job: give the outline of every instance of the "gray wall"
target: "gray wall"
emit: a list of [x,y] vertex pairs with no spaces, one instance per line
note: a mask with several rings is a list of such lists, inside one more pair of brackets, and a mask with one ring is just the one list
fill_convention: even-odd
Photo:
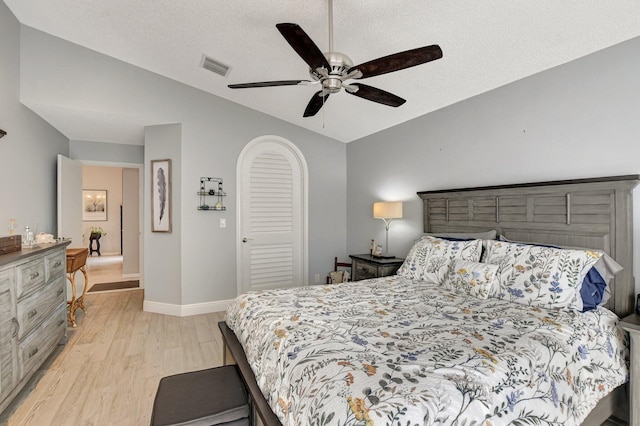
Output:
[[142,164],[144,161],[144,146],[140,145],[134,145],[118,143],[110,143],[87,141],[69,140],[69,155],[72,159],[121,163],[131,163]]
[[[151,189],[150,160],[172,159],[170,181],[171,195],[170,199],[171,207],[170,217],[172,232],[152,232],[150,220],[145,219],[143,232],[144,238],[144,266],[145,300],[178,305],[183,304],[181,271],[183,267],[182,260],[185,256],[181,248],[182,237],[181,188],[181,170],[182,130],[180,124],[150,126],[145,129],[145,159],[144,200],[151,200]],[[151,204],[145,201],[144,218],[151,218]]]
[[[313,284],[315,274],[320,274],[322,282],[333,264],[333,256],[346,256],[346,146],[342,143],[271,117],[27,27],[22,28],[22,88],[33,102],[39,100],[30,83],[37,81],[40,88],[47,91],[48,99],[64,99],[65,107],[94,109],[110,116],[134,109],[137,117],[148,117],[148,126],[176,123],[181,124],[181,140],[172,143],[162,140],[162,131],[150,126],[145,133],[145,167],[151,159],[173,158],[174,197],[181,192],[181,200],[174,200],[173,234],[169,235],[151,234],[148,206],[144,214],[144,280],[146,301],[185,305],[230,299],[236,296],[236,163],[242,148],[254,138],[265,135],[276,135],[289,140],[302,151],[309,169],[309,282]],[[203,176],[223,177],[225,186],[227,211],[223,212],[197,211],[199,179]],[[41,63],[47,63],[50,69],[65,70],[57,73],[43,73]],[[145,171],[144,204],[148,205],[148,177]],[[74,157],[87,158],[73,142]],[[227,227],[222,230],[218,225],[221,217],[227,218]]]
[[56,158],[58,153],[68,155],[68,139],[35,114],[20,103],[20,24],[4,3],[0,1],[0,127],[8,133],[0,141],[0,157],[2,161],[0,168],[0,235],[8,235],[9,218],[16,218],[18,226],[17,232],[22,233],[26,224],[36,231],[57,234],[56,199]]
[[[416,191],[464,187],[640,173],[640,42],[638,38],[497,89],[347,145],[348,173],[348,251],[365,252],[372,237],[383,242],[384,232],[383,223],[372,218],[372,202],[379,200],[405,200],[405,219],[391,223],[390,245],[394,253],[405,256],[415,237],[422,233],[421,206]],[[635,248],[639,247],[640,223],[638,219],[640,194],[635,190]]]

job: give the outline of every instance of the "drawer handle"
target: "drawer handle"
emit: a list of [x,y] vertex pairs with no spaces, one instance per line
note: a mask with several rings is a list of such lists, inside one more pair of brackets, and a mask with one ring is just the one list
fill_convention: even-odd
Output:
[[55,268],[56,268],[62,265],[62,262],[58,260],[58,261],[55,262],[53,266]]
[[27,318],[30,319],[37,315],[37,309],[32,309],[34,310],[29,311],[27,315]]
[[40,275],[39,272],[35,272],[35,273],[30,274],[30,279],[32,279],[32,280],[36,278]]
[[58,289],[57,294],[56,292],[56,297],[62,294],[64,291],[63,289]]
[[29,358],[31,358],[38,353],[38,349],[37,347],[33,349],[29,352],[28,357]]
[[20,325],[16,318],[12,318],[11,323],[12,321],[12,330],[11,337],[14,338],[18,335],[20,327]]

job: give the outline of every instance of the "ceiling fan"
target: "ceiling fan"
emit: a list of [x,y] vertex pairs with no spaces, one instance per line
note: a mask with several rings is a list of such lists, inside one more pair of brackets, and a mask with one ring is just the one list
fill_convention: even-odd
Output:
[[310,67],[309,73],[312,80],[288,80],[233,84],[227,86],[233,89],[264,87],[321,84],[322,89],[313,95],[304,112],[303,117],[314,116],[322,107],[330,94],[337,93],[343,88],[348,93],[370,101],[394,107],[404,104],[406,100],[396,95],[374,87],[359,83],[346,82],[352,79],[356,80],[380,75],[408,68],[442,58],[442,51],[438,45],[431,45],[397,53],[376,59],[354,66],[352,61],[347,55],[333,51],[333,25],[332,0],[329,0],[329,52],[323,53],[299,25],[291,23],[282,23],[275,25],[281,34],[296,52]]

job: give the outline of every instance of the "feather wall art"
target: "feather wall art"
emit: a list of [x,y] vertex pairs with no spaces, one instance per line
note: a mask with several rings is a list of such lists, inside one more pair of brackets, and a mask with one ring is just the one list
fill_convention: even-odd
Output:
[[151,203],[152,225],[152,232],[171,232],[171,221],[172,211],[171,200],[172,196],[171,177],[171,159],[166,159],[162,160],[151,160],[151,190],[152,198]]
[[165,173],[164,168],[160,167],[157,172],[158,188],[158,194],[160,206],[159,221],[161,222],[164,216],[165,208],[166,207],[167,191]]

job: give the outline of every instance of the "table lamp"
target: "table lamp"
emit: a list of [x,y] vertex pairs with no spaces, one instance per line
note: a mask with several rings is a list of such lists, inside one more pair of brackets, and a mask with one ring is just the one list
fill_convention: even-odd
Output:
[[393,258],[388,253],[388,236],[389,226],[390,222],[394,219],[398,219],[402,218],[402,202],[375,202],[373,205],[373,217],[377,219],[382,219],[385,224],[386,235],[385,254],[381,257],[389,258]]

